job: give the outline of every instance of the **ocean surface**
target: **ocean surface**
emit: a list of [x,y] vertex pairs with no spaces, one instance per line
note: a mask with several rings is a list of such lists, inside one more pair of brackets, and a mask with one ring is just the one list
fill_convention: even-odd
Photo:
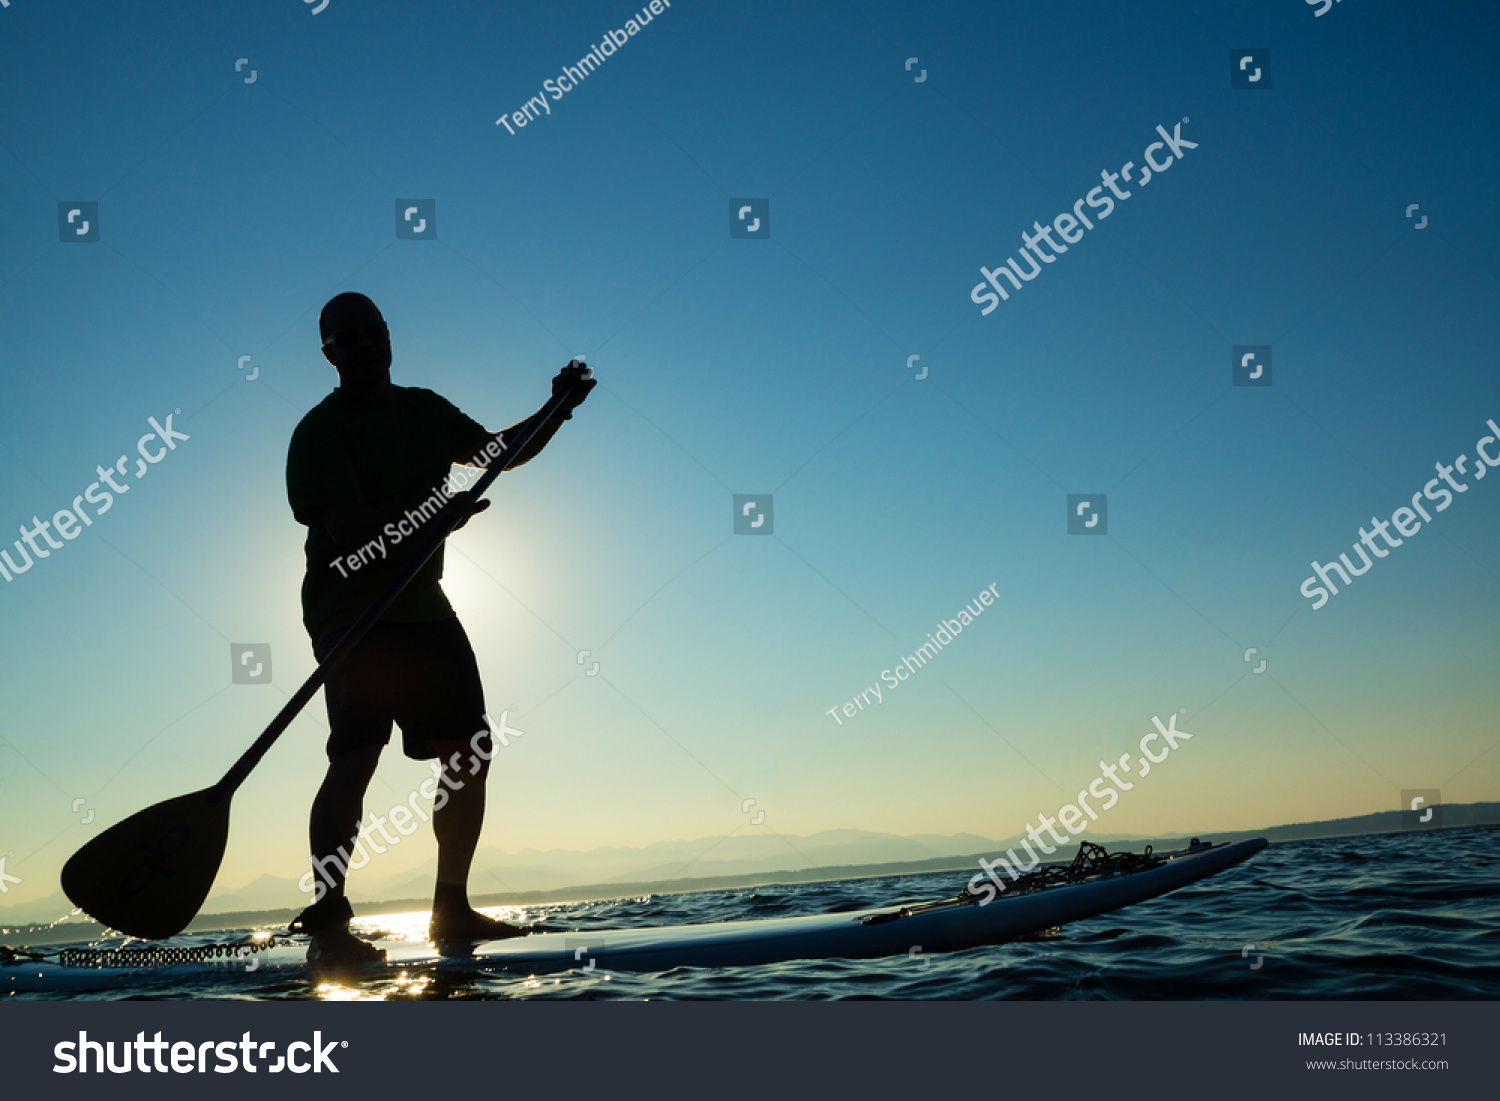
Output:
[[[5,981],[26,966],[0,967],[0,992],[12,998],[183,998],[388,1000],[393,999],[1352,999],[1494,999],[1500,993],[1500,826],[1470,828],[1276,844],[1235,868],[1165,896],[1008,944],[953,953],[860,960],[806,960],[743,968],[679,968],[648,974],[577,972],[528,978],[434,965],[402,966],[330,979],[302,967],[142,969],[127,981],[72,967],[54,983],[32,967],[29,984]],[[511,922],[542,925],[545,931],[580,931],[819,914],[938,899],[958,893],[971,873],[949,872],[486,910]],[[360,918],[356,930],[393,940],[422,938],[428,915],[422,913]],[[241,938],[257,930],[246,928],[180,936],[169,943],[183,947]],[[76,947],[108,947],[114,942],[80,942]]]

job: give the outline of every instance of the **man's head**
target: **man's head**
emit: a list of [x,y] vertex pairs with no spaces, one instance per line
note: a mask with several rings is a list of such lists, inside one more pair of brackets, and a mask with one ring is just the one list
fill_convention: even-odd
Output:
[[389,335],[380,311],[367,296],[354,292],[344,292],[332,298],[319,314],[319,326],[325,358],[337,369],[343,386],[353,391],[371,391],[388,382],[392,356]]

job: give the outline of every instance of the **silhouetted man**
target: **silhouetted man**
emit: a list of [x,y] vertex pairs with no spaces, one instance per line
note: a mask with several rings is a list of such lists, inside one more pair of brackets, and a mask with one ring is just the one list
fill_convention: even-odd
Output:
[[[389,609],[331,674],[324,687],[331,730],[328,771],[312,807],[310,833],[318,899],[292,925],[312,938],[309,960],[337,963],[374,962],[385,953],[348,930],[353,914],[343,892],[363,815],[363,797],[394,724],[399,724],[407,757],[444,761],[446,800],[435,800],[432,818],[439,854],[430,935],[436,941],[480,941],[520,935],[523,930],[477,913],[468,902],[467,879],[483,820],[489,736],[480,734],[481,761],[471,740],[487,727],[482,689],[473,650],[441,587],[443,550],[440,546]],[[288,495],[294,517],[309,528],[302,596],[304,620],[320,662],[395,576],[422,539],[418,533],[391,547],[385,525],[403,523],[448,478],[453,463],[488,466],[486,454],[526,434],[540,414],[493,434],[432,391],[391,384],[392,345],[382,316],[370,298],[346,292],[330,300],[318,318],[324,355],[339,373],[340,385],[301,420],[291,439],[287,468]],[[553,380],[554,393],[572,385],[574,395],[558,416],[540,425],[519,454],[499,453],[514,468],[537,455],[595,384],[571,364]],[[460,495],[427,524],[457,515],[459,527],[489,504]],[[446,765],[456,753],[479,772]]]

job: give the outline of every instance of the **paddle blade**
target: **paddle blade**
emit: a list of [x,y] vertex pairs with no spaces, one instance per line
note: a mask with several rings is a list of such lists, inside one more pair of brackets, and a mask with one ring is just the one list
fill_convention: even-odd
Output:
[[62,869],[61,884],[68,898],[86,913],[108,927],[142,939],[163,939],[181,932],[198,913],[214,881],[227,842],[230,800],[226,797],[211,801],[213,789],[207,789],[154,805],[113,826],[76,852]]

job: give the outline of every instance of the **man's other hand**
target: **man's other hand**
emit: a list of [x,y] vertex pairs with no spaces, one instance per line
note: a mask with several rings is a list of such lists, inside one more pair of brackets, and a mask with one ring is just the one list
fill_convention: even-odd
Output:
[[491,503],[488,499],[475,499],[473,492],[466,492],[455,495],[444,508],[445,513],[459,517],[457,521],[450,530],[456,531],[464,527],[471,517],[489,508]]

